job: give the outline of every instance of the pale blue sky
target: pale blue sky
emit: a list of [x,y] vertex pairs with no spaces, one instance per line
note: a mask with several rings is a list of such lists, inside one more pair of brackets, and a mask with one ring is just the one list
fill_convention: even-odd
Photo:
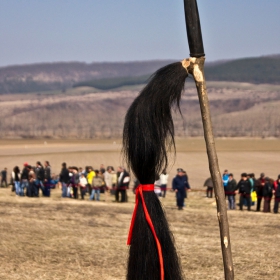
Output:
[[[108,61],[129,61],[159,59],[181,59],[189,55],[184,19],[183,0],[21,0],[0,0],[0,66],[44,62],[69,61],[97,62]],[[206,56],[208,61],[273,54],[280,54],[280,0],[197,0],[199,8]]]

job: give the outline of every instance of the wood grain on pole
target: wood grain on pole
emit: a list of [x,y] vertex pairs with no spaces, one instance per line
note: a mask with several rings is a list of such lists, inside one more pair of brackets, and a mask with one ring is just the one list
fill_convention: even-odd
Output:
[[231,244],[230,240],[229,227],[224,189],[222,180],[222,176],[219,169],[218,161],[213,133],[208,97],[204,73],[204,67],[205,57],[201,57],[199,58],[189,58],[188,60],[190,63],[187,69],[189,73],[193,75],[195,81],[199,99],[204,132],[204,136],[206,144],[209,164],[209,168],[213,182],[214,186],[216,203],[217,207],[217,213],[219,224],[220,230],[221,246],[223,258],[225,278],[227,280],[234,280],[234,273],[231,249]]

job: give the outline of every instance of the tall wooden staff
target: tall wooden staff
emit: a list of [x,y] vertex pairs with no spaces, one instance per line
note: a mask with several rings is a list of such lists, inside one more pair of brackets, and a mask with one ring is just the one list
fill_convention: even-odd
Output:
[[219,168],[213,133],[209,104],[204,73],[204,67],[205,57],[202,36],[198,11],[196,0],[184,0],[185,15],[188,39],[190,51],[190,58],[184,61],[185,66],[190,74],[194,77],[199,99],[206,145],[211,176],[214,184],[215,195],[217,207],[217,213],[220,229],[221,244],[224,266],[225,279],[230,280],[234,279],[234,274],[229,231],[229,227],[227,215],[227,211],[221,174]]

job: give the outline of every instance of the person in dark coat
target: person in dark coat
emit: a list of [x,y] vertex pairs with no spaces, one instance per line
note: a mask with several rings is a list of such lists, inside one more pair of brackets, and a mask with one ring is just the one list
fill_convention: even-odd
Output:
[[24,167],[22,171],[21,178],[20,191],[19,195],[22,196],[26,195],[24,193],[24,189],[27,189],[28,188],[29,176],[29,170],[28,166],[29,167],[28,163],[24,163]]
[[229,175],[229,179],[226,187],[225,188],[225,193],[228,197],[228,209],[230,209],[232,210],[236,208],[235,203],[235,193],[237,189],[237,183],[235,179],[234,180],[233,175],[231,172]]
[[8,186],[7,183],[7,168],[4,168],[1,172],[1,187],[2,187],[4,183],[6,188]]
[[118,167],[117,170],[117,174],[116,172],[117,177],[117,181],[115,193],[115,202],[119,202],[119,198],[120,190],[118,188],[118,184],[121,173],[121,169],[122,171],[121,167]]
[[248,211],[252,210],[251,209],[251,184],[249,180],[248,181],[247,173],[242,173],[241,175],[241,179],[239,182],[237,186],[237,190],[239,190],[240,198],[240,206],[239,204],[240,210],[243,210],[244,199],[247,203]]
[[51,183],[51,167],[49,161],[45,161],[44,164],[44,188],[43,195],[47,197],[50,197]]
[[116,200],[118,203],[119,199],[119,193],[121,193],[121,201],[119,202],[125,202],[127,201],[126,194],[126,190],[128,189],[130,180],[130,176],[128,172],[122,167],[119,167],[118,170],[120,173],[119,177],[118,178],[117,188],[116,195]]
[[70,178],[69,173],[69,169],[68,171],[67,166],[65,162],[63,164],[62,162],[62,167],[61,172],[59,176],[59,182],[61,183],[62,187],[62,197],[67,197],[67,186],[69,182]]
[[35,194],[36,197],[39,196],[39,189],[41,189],[43,196],[44,190],[44,180],[45,172],[43,167],[40,161],[37,161],[36,164],[35,172],[36,178],[36,182],[35,180],[36,185],[36,189]]
[[37,194],[37,188],[36,181],[34,177],[34,175],[30,174],[29,177],[29,184],[27,190],[26,195],[30,197],[38,197]]
[[206,192],[206,197],[211,198],[212,198],[213,194],[213,186],[214,188],[213,182],[211,177],[210,177],[204,182],[204,186],[207,187]]
[[178,210],[183,210],[184,202],[185,198],[187,197],[187,193],[186,190],[190,190],[190,187],[188,182],[187,177],[183,169],[179,168],[177,170],[177,174],[174,178],[172,182],[172,189],[175,191],[176,195],[177,204]]
[[256,211],[260,211],[261,207],[261,203],[263,196],[263,190],[265,183],[265,175],[266,174],[262,173],[261,172],[260,177],[257,181],[256,179],[255,187],[257,194],[257,207]]
[[273,194],[273,181],[268,177],[265,178],[265,183],[263,189],[263,193],[264,203],[263,212],[271,212],[271,202]]
[[274,182],[274,190],[275,200],[273,212],[276,213],[278,213],[279,206],[280,200],[280,175],[278,175],[278,179]]
[[73,174],[70,180],[71,186],[72,184],[73,193],[73,197],[74,199],[78,199],[78,194],[79,180],[80,178],[79,177],[78,168],[76,167],[72,167],[70,170],[71,173]]

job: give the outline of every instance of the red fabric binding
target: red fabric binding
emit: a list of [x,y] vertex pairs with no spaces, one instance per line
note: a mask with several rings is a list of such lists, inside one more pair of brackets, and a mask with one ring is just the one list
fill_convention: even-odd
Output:
[[162,250],[161,245],[156,234],[153,223],[150,216],[146,206],[143,194],[143,192],[148,191],[154,191],[154,184],[141,185],[141,183],[136,190],[136,202],[134,210],[132,217],[129,233],[127,242],[127,246],[131,244],[132,234],[136,216],[137,211],[139,202],[139,196],[142,201],[143,208],[145,216],[147,223],[148,223],[153,235],[156,242],[158,252],[160,267],[161,280],[164,280],[164,268]]

